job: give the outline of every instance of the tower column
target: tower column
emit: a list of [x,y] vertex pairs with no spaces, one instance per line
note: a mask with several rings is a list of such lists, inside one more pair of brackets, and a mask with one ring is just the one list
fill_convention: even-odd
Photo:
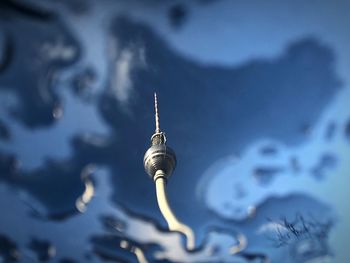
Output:
[[187,247],[189,250],[193,250],[195,246],[194,234],[191,228],[184,224],[179,221],[170,207],[166,191],[166,174],[161,170],[157,170],[157,171],[154,177],[154,181],[156,186],[156,192],[158,205],[161,212],[163,216],[167,222],[170,231],[176,231],[184,234],[187,238]]

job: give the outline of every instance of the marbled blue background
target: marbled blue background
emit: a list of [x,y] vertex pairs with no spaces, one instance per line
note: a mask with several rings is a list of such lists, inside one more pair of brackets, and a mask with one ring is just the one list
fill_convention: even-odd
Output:
[[[288,1],[155,1],[22,1],[2,0],[0,7],[0,262],[322,262],[348,262],[347,245],[350,217],[348,205],[350,161],[350,64],[349,3],[345,1]],[[161,127],[167,134],[168,144],[177,152],[178,166],[168,185],[169,199],[177,215],[195,231],[197,247],[196,251],[186,251],[182,235],[167,232],[167,226],[157,207],[154,185],[143,169],[142,158],[154,130],[153,91],[159,95]],[[247,244],[239,253],[230,253],[233,247],[244,240]],[[135,251],[143,251],[143,258]]]

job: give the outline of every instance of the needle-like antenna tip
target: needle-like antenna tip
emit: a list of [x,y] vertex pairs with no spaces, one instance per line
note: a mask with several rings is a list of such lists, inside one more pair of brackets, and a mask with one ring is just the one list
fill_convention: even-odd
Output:
[[156,133],[160,133],[159,119],[158,108],[158,104],[156,92],[154,94],[155,113],[155,117],[156,127],[155,131]]

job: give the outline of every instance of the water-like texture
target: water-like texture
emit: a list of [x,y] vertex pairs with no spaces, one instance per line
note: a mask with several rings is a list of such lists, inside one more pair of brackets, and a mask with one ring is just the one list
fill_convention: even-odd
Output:
[[4,235],[0,235],[0,259],[5,262],[18,262],[18,260],[20,255],[16,244],[12,240],[5,236]]
[[[347,256],[338,231],[348,228],[344,191],[349,165],[349,85],[342,71],[349,55],[341,47],[347,41],[328,32],[320,34],[317,28],[324,22],[309,21],[313,16],[306,15],[280,32],[273,16],[262,16],[259,12],[285,17],[281,22],[286,24],[295,7],[293,3],[287,11],[275,3],[277,9],[248,7],[238,2],[234,9],[228,1],[208,1],[170,3],[157,1],[120,3],[89,1],[2,1],[0,5],[0,212],[0,261],[13,262],[327,262]],[[177,216],[192,228],[196,237],[196,250],[188,251],[185,247],[186,240],[180,233],[169,232],[157,206],[154,185],[143,170],[142,158],[154,128],[153,91],[158,91],[161,128],[166,132],[168,143],[176,152],[178,165],[167,186],[170,202]],[[270,27],[270,48],[266,47],[265,36],[249,26],[250,22],[241,17],[241,11],[261,22],[261,32]],[[269,49],[269,57],[249,51],[251,33],[254,37],[256,49],[262,52]],[[333,17],[329,27],[342,31]],[[225,42],[225,48],[213,45],[216,39]],[[228,38],[240,28],[241,38]],[[325,13],[324,5],[311,8]],[[238,48],[245,39],[247,48]],[[225,14],[230,8],[235,16]],[[232,53],[225,49],[233,45]],[[306,27],[312,33],[305,34]],[[203,36],[202,42],[195,36]],[[311,7],[299,5],[306,10]]]
[[49,261],[55,256],[56,252],[55,248],[49,241],[43,240],[38,240],[34,238],[35,239],[32,239],[28,245],[28,248],[32,250],[36,255],[36,260],[39,262],[47,262]]

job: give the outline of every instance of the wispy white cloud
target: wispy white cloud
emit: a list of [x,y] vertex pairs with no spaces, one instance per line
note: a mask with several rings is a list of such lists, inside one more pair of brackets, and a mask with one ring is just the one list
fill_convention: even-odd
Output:
[[131,45],[123,48],[118,48],[118,42],[115,40],[111,42],[110,51],[110,55],[112,58],[111,72],[111,77],[110,88],[113,94],[122,106],[127,109],[129,103],[131,98],[134,91],[133,80],[133,72],[137,69],[146,67],[146,62],[144,48],[140,46],[135,45]]

